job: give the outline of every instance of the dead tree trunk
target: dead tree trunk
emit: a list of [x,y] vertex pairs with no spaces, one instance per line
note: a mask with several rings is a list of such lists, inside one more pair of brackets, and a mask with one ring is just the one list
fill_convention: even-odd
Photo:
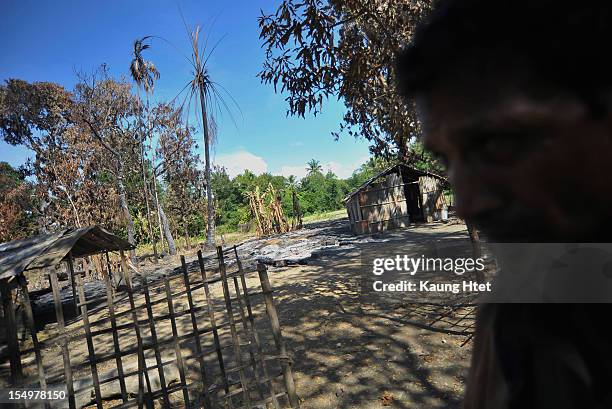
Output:
[[144,193],[147,215],[146,219],[147,219],[149,238],[153,246],[154,258],[156,264],[158,261],[157,245],[155,237],[153,233],[153,227],[151,221],[150,215],[151,211],[149,201],[148,185],[147,181],[146,172],[144,153],[144,143],[141,137],[140,145],[141,151],[141,162],[143,182]]
[[[163,254],[164,251],[164,236],[161,216],[159,199],[157,191],[157,182],[155,169],[152,176],[153,182],[153,189],[154,193],[155,203],[158,219],[158,223],[160,238],[161,250]],[[156,159],[154,153],[153,159],[153,163],[155,163]]]
[[187,250],[191,250],[190,239],[189,233],[188,230],[188,226],[186,222],[184,222],[184,234],[186,246]]
[[214,206],[211,178],[210,155],[210,139],[206,106],[205,84],[202,83],[200,78],[199,88],[200,94],[200,101],[202,114],[205,155],[205,174],[206,184],[207,206],[207,229],[206,244],[213,247],[215,243]]
[[292,190],[292,199],[293,215],[295,222],[295,228],[297,229],[301,229],[303,225],[303,223],[301,211],[297,194],[296,190]]
[[[128,240],[130,244],[135,244],[135,233],[133,220],[129,210],[127,199],[127,195],[123,179],[123,170],[121,164],[119,164],[118,169],[117,182],[119,193],[120,204],[125,218],[127,229],[128,236]],[[135,250],[130,250],[130,257],[133,263],[136,265],[136,255]]]
[[167,217],[166,216],[162,206],[160,205],[158,209],[160,213],[162,224],[167,241],[170,255],[176,255],[176,249],[172,233],[171,232]]

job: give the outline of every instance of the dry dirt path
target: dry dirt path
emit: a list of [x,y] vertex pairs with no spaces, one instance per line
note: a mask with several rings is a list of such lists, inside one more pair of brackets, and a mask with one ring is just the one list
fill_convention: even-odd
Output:
[[[447,308],[415,304],[408,300],[381,307],[362,302],[359,297],[360,251],[365,247],[383,252],[387,243],[368,243],[310,261],[307,265],[275,270],[270,276],[277,295],[279,312],[284,333],[294,354],[297,386],[305,409],[368,408],[458,408],[469,364],[470,344],[467,336],[454,334],[464,330],[463,326],[473,324],[473,313],[469,308],[452,312]],[[464,225],[434,225],[416,227],[386,235],[393,241],[419,242],[452,236],[458,240],[468,240]],[[459,325],[452,324],[465,316]]]

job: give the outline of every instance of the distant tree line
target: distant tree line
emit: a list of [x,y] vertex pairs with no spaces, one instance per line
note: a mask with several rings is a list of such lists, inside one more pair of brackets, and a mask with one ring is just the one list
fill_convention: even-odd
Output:
[[264,173],[258,176],[248,170],[233,178],[228,175],[224,168],[218,166],[213,173],[212,180],[213,190],[216,195],[216,223],[220,232],[234,231],[242,224],[247,225],[252,222],[249,206],[248,192],[254,192],[257,187],[263,192],[271,184],[277,192],[281,192],[281,200],[284,214],[289,217],[294,217],[294,213],[292,195],[296,192],[302,215],[309,215],[342,209],[344,205],[344,199],[348,193],[357,188],[374,175],[390,165],[388,161],[381,159],[370,159],[346,179],[339,178],[330,171],[324,172],[320,162],[313,159],[307,163],[307,175],[300,180],[293,176],[286,177]]

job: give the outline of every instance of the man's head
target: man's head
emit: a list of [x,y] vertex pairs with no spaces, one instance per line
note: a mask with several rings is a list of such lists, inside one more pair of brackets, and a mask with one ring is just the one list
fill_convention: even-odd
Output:
[[425,131],[425,145],[446,159],[450,179],[456,194],[459,213],[476,224],[495,239],[541,241],[606,241],[612,222],[608,216],[612,205],[612,61],[608,54],[612,47],[612,6],[575,2],[569,6],[556,1],[506,1],[473,0],[442,3],[416,35],[413,43],[398,59],[398,76],[402,93],[416,99]]

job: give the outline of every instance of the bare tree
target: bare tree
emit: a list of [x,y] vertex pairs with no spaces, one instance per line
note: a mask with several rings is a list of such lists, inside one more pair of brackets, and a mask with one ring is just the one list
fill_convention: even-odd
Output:
[[[135,145],[136,124],[135,117],[138,108],[138,104],[131,92],[129,83],[108,78],[104,65],[101,70],[88,77],[81,74],[80,81],[75,88],[76,94],[76,111],[81,121],[87,126],[94,140],[98,142],[110,155],[112,159],[109,169],[115,177],[121,208],[125,219],[129,242],[135,245],[135,232],[133,219],[130,213],[126,188],[126,164],[130,162],[130,157],[135,151]],[[135,250],[131,250],[130,255],[132,259],[136,263]],[[98,73],[102,74],[100,79]]]

